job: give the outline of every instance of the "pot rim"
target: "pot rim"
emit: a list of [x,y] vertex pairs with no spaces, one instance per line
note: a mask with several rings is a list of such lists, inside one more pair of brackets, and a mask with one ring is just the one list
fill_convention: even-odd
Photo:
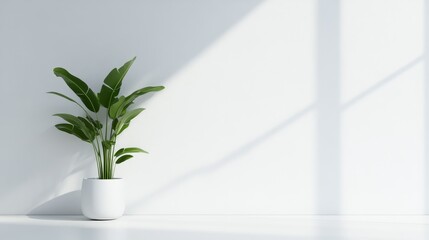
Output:
[[100,180],[101,181],[107,181],[111,180],[109,181],[118,180],[123,180],[123,178],[117,178],[107,179],[93,178],[85,178],[82,180],[87,180],[96,181]]

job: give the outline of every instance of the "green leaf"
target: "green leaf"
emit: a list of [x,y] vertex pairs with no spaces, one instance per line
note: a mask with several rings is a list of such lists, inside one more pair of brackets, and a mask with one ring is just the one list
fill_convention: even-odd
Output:
[[100,121],[96,120],[95,120],[91,117],[87,115],[86,118],[86,119],[90,121],[93,126],[98,129],[102,129],[103,126]]
[[116,129],[117,123],[118,123],[118,119],[116,117],[114,120],[113,118],[112,125],[112,129]]
[[[102,124],[97,120],[96,122],[91,116],[87,115],[85,119],[81,117],[77,117],[83,122],[84,122],[87,127],[94,130],[95,133],[97,129],[93,129],[94,127],[98,129],[100,129],[102,128]],[[48,94],[52,94],[57,95],[73,102],[83,109],[85,112],[85,110],[82,105],[79,104],[79,103],[67,96],[57,92],[48,92]]]
[[166,88],[162,86],[149,86],[137,90],[133,92],[133,93],[126,97],[125,102],[124,101],[125,107],[124,105],[123,109],[127,109],[133,102],[135,99],[147,93],[164,90],[162,89]]
[[119,93],[121,87],[122,81],[124,78],[129,69],[135,60],[136,58],[135,56],[134,58],[127,62],[121,67],[119,69],[115,68],[111,70],[111,71],[106,77],[104,81],[104,83],[100,91],[99,96],[100,102],[104,107],[108,108],[114,103],[117,101],[117,97]]
[[115,154],[115,157],[122,156],[120,155],[131,153],[148,153],[148,152],[142,149],[135,147],[132,147],[128,148],[122,148],[118,150]]
[[164,87],[162,86],[154,86],[156,87],[149,86],[151,87],[146,87],[138,90],[126,97],[121,96],[115,103],[110,106],[109,111],[109,117],[113,119],[118,118],[126,114],[126,109],[131,105],[136,98],[147,93],[157,91],[164,89]]
[[137,90],[133,92],[133,93],[126,97],[127,102],[131,102],[135,100],[138,97],[147,93],[151,92],[160,91],[164,89],[166,87],[160,86],[149,86]]
[[60,130],[67,133],[72,134],[73,132],[73,125],[71,124],[63,123],[61,124],[56,124],[55,127]]
[[98,112],[99,110],[100,104],[96,95],[95,94],[88,86],[85,82],[73,75],[69,73],[66,69],[58,67],[53,69],[53,73],[58,77],[64,78],[63,79],[66,83],[81,100],[88,109],[93,112]]
[[71,98],[63,94],[56,92],[46,92],[49,94],[53,94],[64,98],[76,104],[83,109],[84,109],[83,106]]
[[118,136],[128,125],[129,125],[130,121],[134,118],[144,110],[144,108],[138,108],[126,113],[118,122],[116,125],[115,131]]
[[132,155],[124,155],[121,157],[117,160],[116,159],[116,164],[119,164],[133,157]]
[[101,122],[97,120],[95,121],[95,125],[98,129],[102,129],[103,128],[103,124],[101,124]]
[[125,123],[122,127],[120,131],[117,135],[118,135],[122,132],[129,127],[130,123],[131,122],[126,122],[128,123]]
[[125,105],[124,106],[125,97],[123,96],[121,96],[117,102],[110,106],[109,111],[109,117],[113,119],[118,118],[122,112]]
[[88,137],[81,131],[73,125],[71,124],[64,123],[62,124],[58,124],[54,126],[59,130],[70,134],[73,135],[86,142],[90,142]]
[[85,124],[77,117],[70,114],[61,113],[59,114],[54,114],[54,116],[57,116],[62,118],[66,121],[72,124],[73,125],[78,126],[82,128],[86,128]]
[[91,131],[96,132],[96,127],[87,119],[79,116],[78,119],[82,122],[83,122],[87,129],[88,128],[89,130],[93,130]]
[[90,128],[87,127],[86,123],[82,121],[79,117],[76,117],[72,115],[68,114],[54,114],[54,116],[56,116],[60,117],[74,126],[74,128],[78,128],[81,132],[83,132],[86,137],[91,141],[93,141],[96,133]]

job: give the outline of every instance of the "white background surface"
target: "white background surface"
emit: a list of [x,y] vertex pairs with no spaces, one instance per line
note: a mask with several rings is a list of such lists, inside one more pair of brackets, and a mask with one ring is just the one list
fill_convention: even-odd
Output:
[[428,144],[428,120],[429,97],[427,73],[428,11],[422,0],[359,0],[220,0],[70,1],[44,0],[38,1],[8,0],[0,2],[0,99],[1,105],[0,214],[62,214],[79,213],[79,191],[82,177],[95,177],[94,162],[90,146],[56,130],[53,125],[59,121],[50,115],[60,112],[81,113],[72,104],[44,93],[48,91],[58,91],[72,95],[63,82],[52,74],[52,68],[62,66],[83,79],[97,92],[108,71],[137,55],[137,59],[123,85],[123,93],[128,94],[137,87],[163,84],[167,89],[137,103],[147,108],[120,139],[120,146],[139,146],[149,151],[150,155],[140,156],[118,167],[117,176],[127,179],[128,214],[311,214],[315,213],[346,214],[428,214],[429,199]]
[[141,239],[158,240],[190,240],[209,239],[240,240],[244,239],[255,240],[358,240],[364,239],[379,240],[426,240],[429,236],[427,216],[294,216],[246,216],[242,215],[228,216],[199,215],[175,216],[170,215],[162,216],[126,216],[120,219],[112,221],[89,221],[80,216],[42,216],[34,215],[29,217],[25,216],[0,216],[0,232],[3,238],[7,239],[22,240],[30,239],[39,240],[64,240],[81,239],[104,240]]

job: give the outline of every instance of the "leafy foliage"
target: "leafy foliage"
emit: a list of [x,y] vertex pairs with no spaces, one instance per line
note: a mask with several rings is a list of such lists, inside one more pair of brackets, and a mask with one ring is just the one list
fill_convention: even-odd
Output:
[[[136,58],[134,57],[119,68],[115,68],[111,70],[104,80],[103,84],[99,93],[95,94],[84,81],[73,75],[63,68],[58,67],[53,70],[55,75],[62,78],[69,87],[77,96],[82,101],[83,105],[71,98],[61,93],[55,92],[47,92],[50,94],[56,95],[72,102],[79,106],[85,112],[85,116],[76,116],[65,113],[53,114],[66,122],[54,125],[58,130],[72,135],[83,141],[91,144],[93,148],[98,168],[98,175],[100,179],[110,179],[114,177],[114,173],[115,165],[122,163],[132,158],[134,153],[147,153],[145,150],[135,147],[122,148],[115,152],[116,139],[145,108],[128,109],[134,102],[139,97],[145,94],[163,90],[164,86],[150,86],[139,89],[127,96],[119,96],[123,80]],[[101,113],[105,113],[104,125],[100,122],[100,109],[105,108]]]
[[117,97],[120,91],[121,85],[122,85],[122,81],[129,69],[132,65],[136,58],[134,56],[134,58],[127,62],[121,67],[119,69],[115,68],[107,75],[104,81],[104,83],[100,91],[99,96],[100,104],[107,108],[108,108],[115,102],[117,101]]
[[88,86],[85,82],[71,74],[66,70],[63,68],[58,67],[53,70],[55,75],[62,78],[75,94],[81,99],[84,104],[90,111],[95,112],[95,113],[99,111],[100,105],[99,101],[95,94]]
[[123,131],[129,126],[131,120],[134,118],[144,110],[144,108],[139,108],[137,109],[132,110],[129,112],[127,112],[119,119],[117,124],[114,129],[117,135],[118,135]]
[[118,157],[124,154],[133,153],[140,153],[138,152],[144,153],[148,153],[148,152],[142,149],[135,147],[132,147],[128,148],[122,148],[115,153],[115,157]]
[[116,164],[119,164],[126,161],[127,160],[133,157],[132,155],[124,155],[120,157],[116,160]]

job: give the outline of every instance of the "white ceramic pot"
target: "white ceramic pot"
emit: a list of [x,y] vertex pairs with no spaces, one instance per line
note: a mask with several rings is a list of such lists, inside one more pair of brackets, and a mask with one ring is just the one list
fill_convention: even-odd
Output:
[[91,178],[87,178],[82,181],[81,204],[81,208],[83,215],[90,219],[99,220],[109,220],[116,219],[122,216],[124,212],[125,206],[123,190],[123,179],[118,178],[114,179],[105,179]]

